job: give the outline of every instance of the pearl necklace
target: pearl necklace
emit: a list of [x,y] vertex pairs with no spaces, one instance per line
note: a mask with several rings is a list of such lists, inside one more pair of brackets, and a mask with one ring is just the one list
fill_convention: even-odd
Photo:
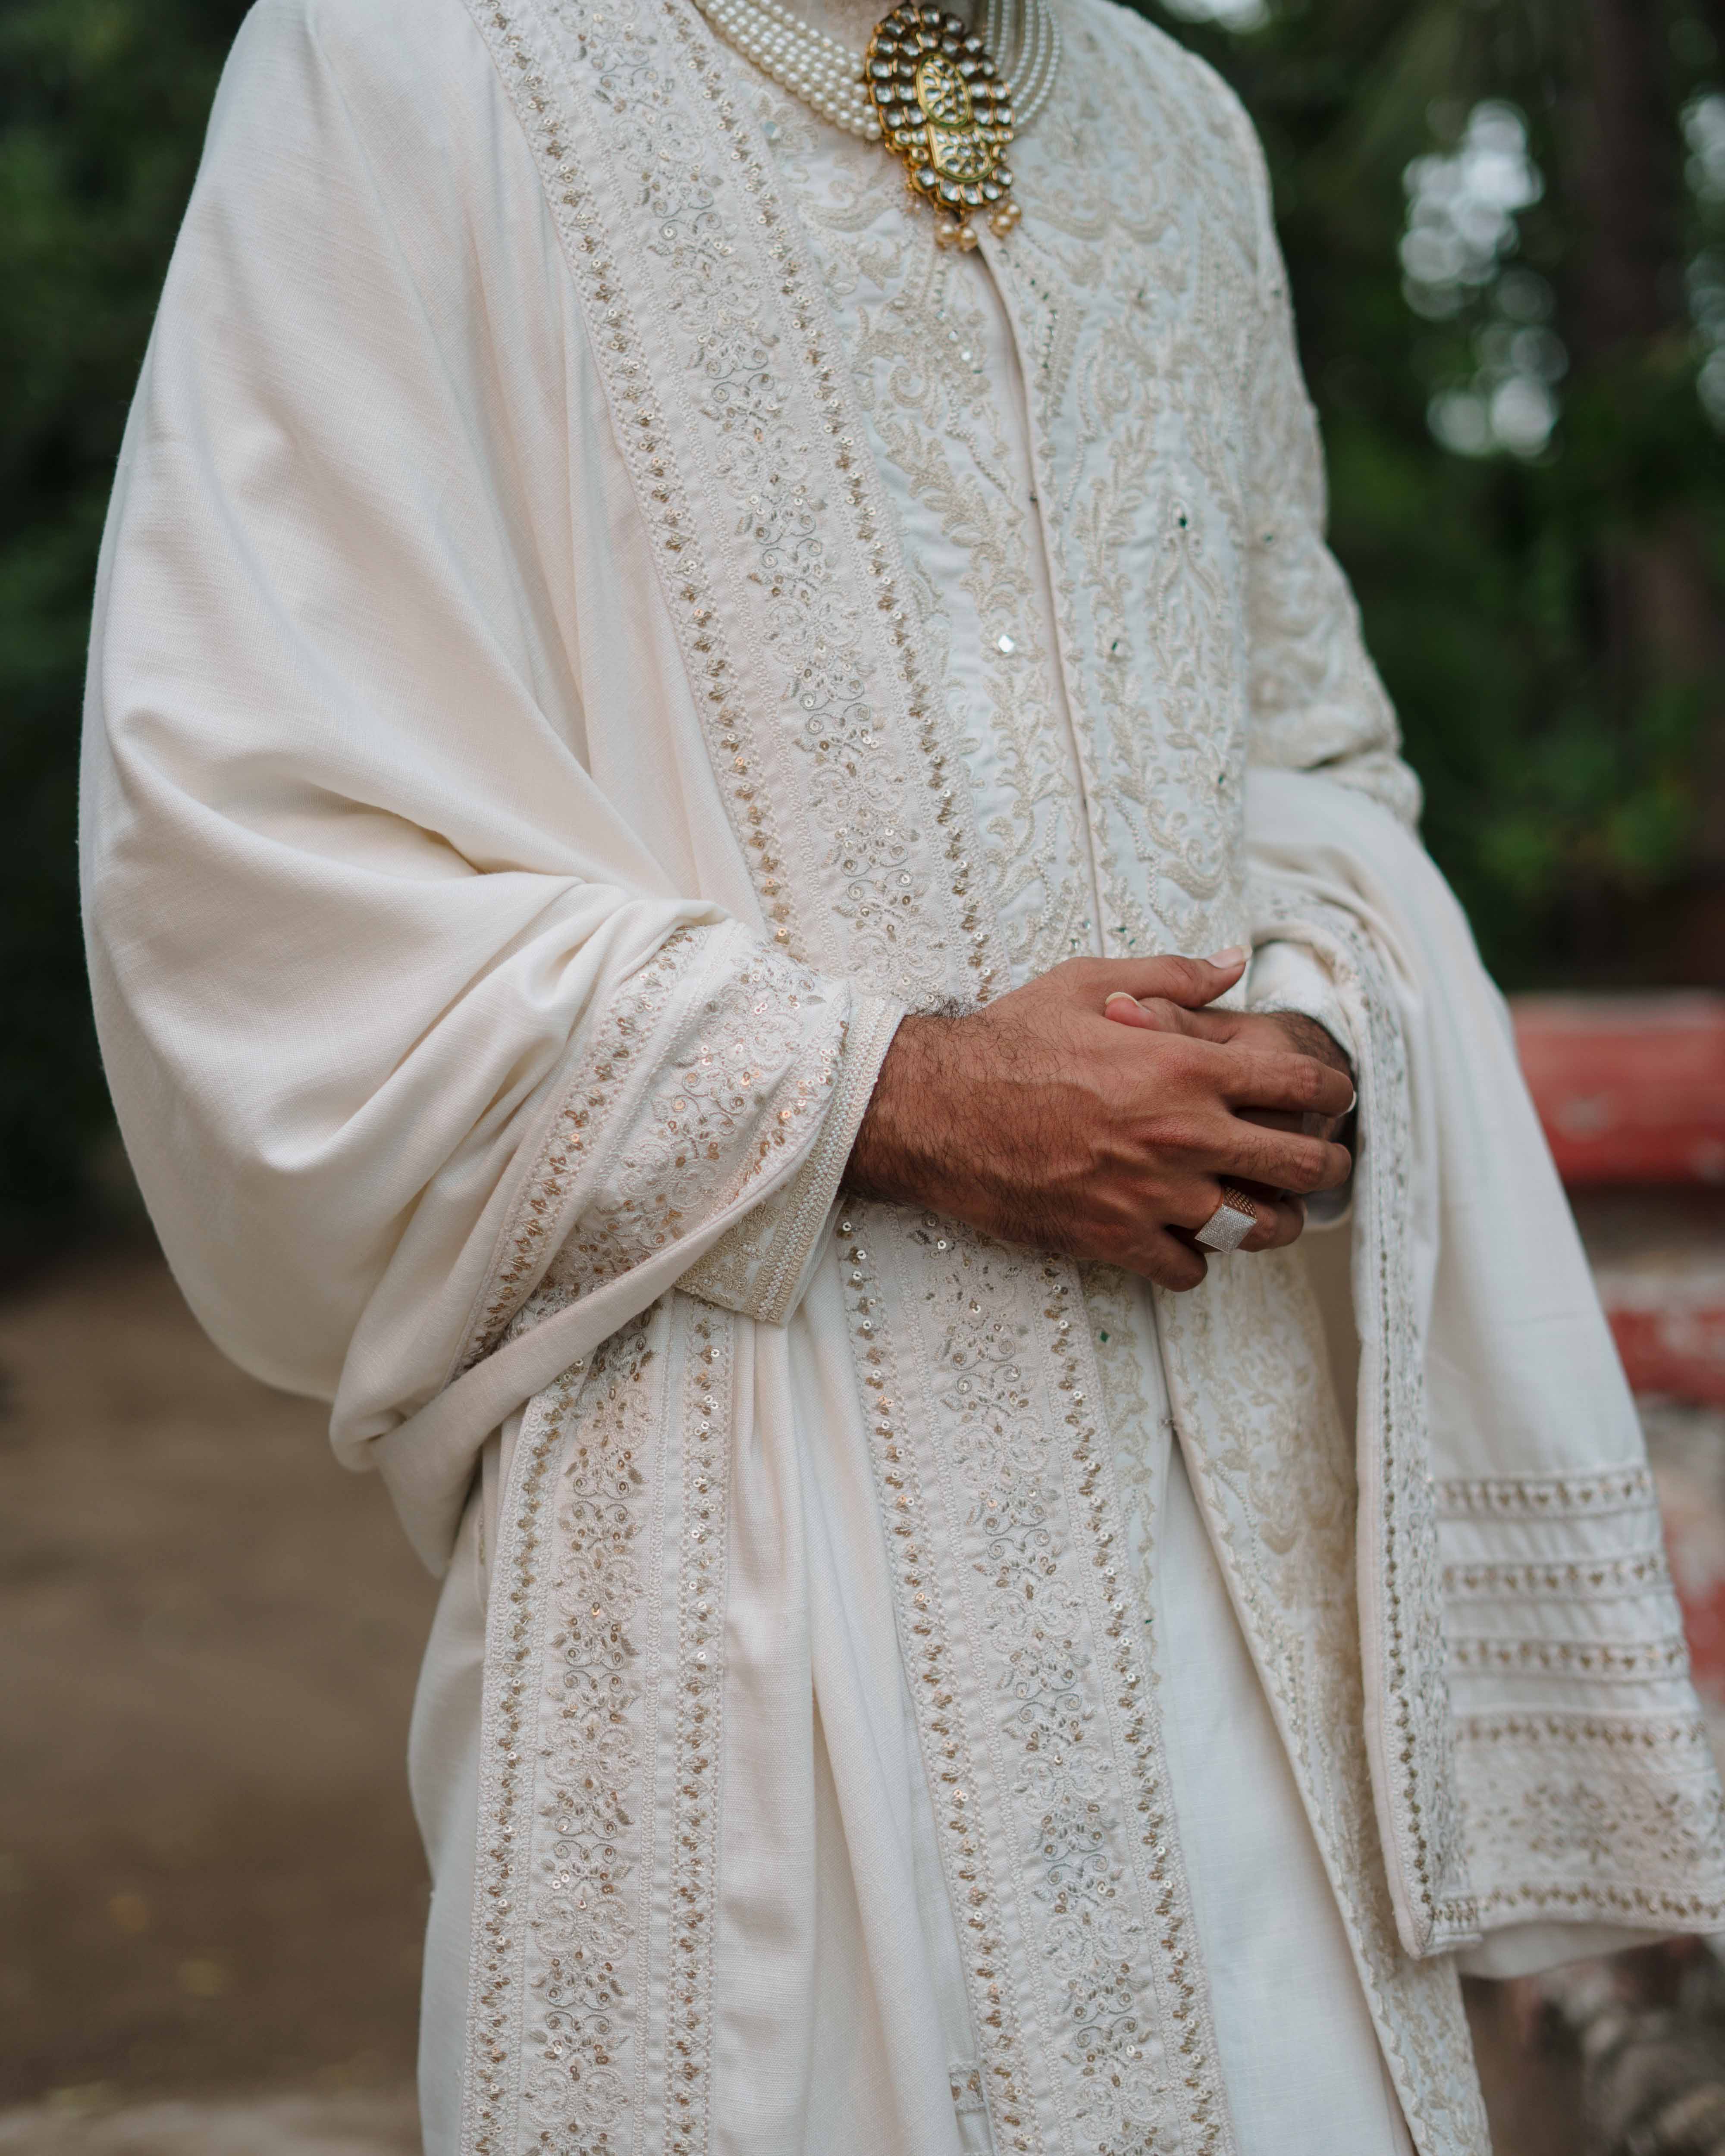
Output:
[[[985,27],[980,37],[942,9],[905,0],[878,24],[863,55],[796,15],[779,0],[696,0],[713,30],[760,70],[831,122],[864,141],[882,143],[905,162],[907,188],[940,215],[937,235],[942,244],[968,249],[977,244],[968,219],[982,209],[1001,237],[1019,220],[1004,149],[1040,112],[1052,90],[1060,60],[1060,33],[1045,0],[986,0]],[[992,54],[1010,50],[1010,64],[998,67]]]

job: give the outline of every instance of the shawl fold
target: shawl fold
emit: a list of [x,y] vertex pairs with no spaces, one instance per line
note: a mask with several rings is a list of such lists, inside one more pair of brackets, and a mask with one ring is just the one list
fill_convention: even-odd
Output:
[[[413,106],[352,22],[265,4],[248,22],[225,79],[129,424],[101,558],[86,704],[82,870],[92,988],[110,1089],[133,1167],[179,1286],[217,1343],[266,1383],[332,1400],[336,1447],[350,1465],[383,1465],[415,1548],[440,1571],[485,1431],[691,1268],[710,1300],[782,1322],[818,1256],[840,1173],[901,1004],[787,955],[787,930],[727,864],[702,871],[700,832],[723,820],[679,784],[675,692],[617,665],[569,615],[567,593],[617,580],[614,619],[629,623],[629,560],[570,526],[567,415],[545,398],[546,351],[518,340],[475,374],[469,325],[501,312],[496,262],[474,231],[462,166],[427,152],[427,125],[458,136],[474,116]],[[458,10],[439,9],[424,28],[424,81],[459,83],[472,31]],[[578,1295],[582,1308],[518,1383],[508,1339]],[[536,182],[503,161],[494,208],[532,229]],[[654,742],[643,772],[618,751],[638,732]],[[567,327],[552,288],[544,302],[551,339]],[[668,870],[665,831],[696,834]],[[375,1448],[434,1402],[410,1438]]]
[[[1361,1494],[1359,1594],[1375,1785],[1386,1850],[1417,1852],[1428,1877],[1445,1879],[1457,1938],[1549,1918],[1695,1929],[1715,1923],[1724,1892],[1718,1782],[1694,1697],[1638,1419],[1566,1202],[1518,1066],[1507,1007],[1481,967],[1464,916],[1424,850],[1374,802],[1315,774],[1259,769],[1251,775],[1249,811],[1259,933],[1307,941],[1330,964],[1361,1045],[1362,1143],[1351,1267],[1362,1360],[1357,1441]],[[1429,1834],[1390,1812],[1399,1739],[1435,1763]],[[1424,1612],[1404,1653],[1429,1655],[1423,1668],[1395,1663],[1385,1604],[1411,1586]]]

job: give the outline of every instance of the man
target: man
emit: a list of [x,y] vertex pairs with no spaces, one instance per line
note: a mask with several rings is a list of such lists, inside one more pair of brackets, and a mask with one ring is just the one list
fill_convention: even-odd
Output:
[[[92,972],[116,1101],[165,1246],[203,1322],[264,1378],[330,1398],[341,1456],[382,1468],[414,1543],[446,1580],[416,1712],[413,1775],[434,1872],[421,2075],[429,2147],[490,2152],[1462,2152],[1487,2145],[1456,1982],[1725,1919],[1718,1813],[1633,1412],[1466,924],[1411,833],[1418,796],[1322,531],[1322,480],[1256,146],[1238,106],[1180,48],[1103,0],[1057,0],[997,74],[977,30],[936,13],[824,0],[820,15],[680,0],[263,0],[226,77],[122,459],[100,588],[85,791]],[[1358,1412],[1344,1430],[1301,1231],[1307,1194],[1348,1207]]]

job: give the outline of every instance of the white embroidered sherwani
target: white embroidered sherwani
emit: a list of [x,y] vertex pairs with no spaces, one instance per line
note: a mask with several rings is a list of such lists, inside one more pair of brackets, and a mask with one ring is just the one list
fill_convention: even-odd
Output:
[[[1171,42],[1101,0],[1062,0],[1069,53],[1054,103],[1012,157],[1023,228],[948,257],[880,153],[824,133],[716,44],[688,0],[262,0],[226,80],[124,452],[100,580],[86,773],[86,878],[97,1009],[126,1136],[177,1276],[213,1334],[265,1378],[331,1398],[342,1456],[382,1468],[416,1546],[449,1575],[416,1729],[418,1791],[438,1874],[427,1986],[427,2134],[438,2151],[1096,2152],[1484,2148],[1455,1967],[1510,1969],[1621,1934],[1725,1923],[1717,1789],[1694,1709],[1636,1425],[1491,992],[1450,896],[1409,831],[1417,796],[1322,529],[1322,480],[1254,139],[1228,93]],[[1323,1015],[1355,1053],[1363,1120],[1350,1233],[1360,1408],[1342,1430],[1303,1251],[1223,1260],[1187,1298],[994,1245],[931,1214],[838,1201],[854,1131],[901,1011],[987,998],[1072,952],[1204,951],[1255,942],[1253,994]]]

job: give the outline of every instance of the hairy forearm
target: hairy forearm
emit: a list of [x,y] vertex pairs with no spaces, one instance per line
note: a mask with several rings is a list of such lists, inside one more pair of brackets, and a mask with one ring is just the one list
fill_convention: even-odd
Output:
[[949,1034],[956,1021],[938,1017],[908,1016],[900,1024],[877,1076],[873,1097],[857,1135],[845,1179],[847,1186],[860,1195],[896,1202],[915,1202],[931,1187],[938,1171],[939,1106],[948,1097],[953,1058]]
[[954,1217],[983,1219],[1010,1240],[1034,1245],[1060,1240],[1060,1189],[1076,1171],[1071,1138],[1092,1110],[1080,1054],[1050,1059],[1041,1043],[1005,1004],[967,1019],[912,1015],[901,1023],[881,1069],[847,1170],[846,1184],[859,1195],[928,1206]]

